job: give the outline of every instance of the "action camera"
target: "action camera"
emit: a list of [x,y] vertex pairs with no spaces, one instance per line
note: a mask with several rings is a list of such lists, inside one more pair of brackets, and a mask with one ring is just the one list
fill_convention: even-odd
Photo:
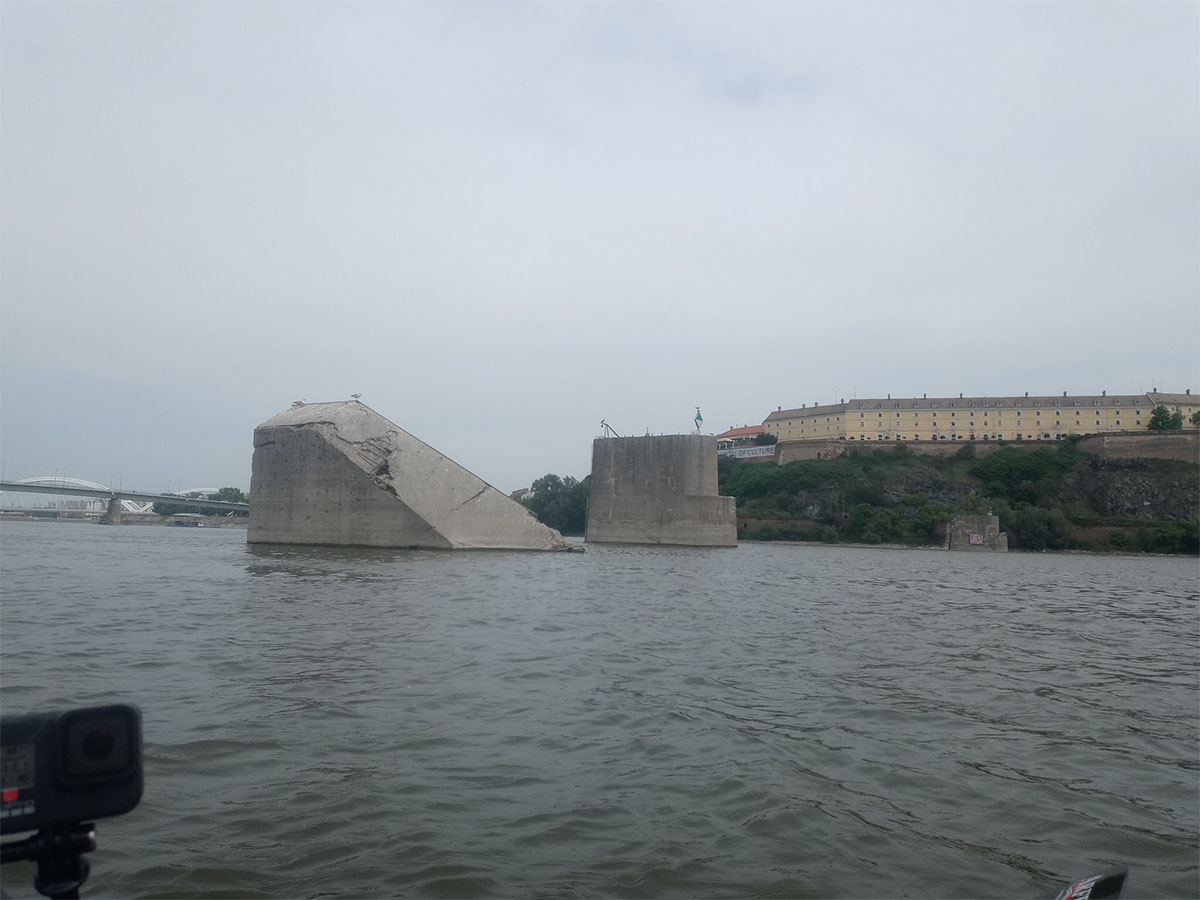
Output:
[[84,822],[128,812],[139,803],[143,789],[141,714],[136,706],[123,704],[65,711],[0,717],[0,834],[29,831],[52,825]]

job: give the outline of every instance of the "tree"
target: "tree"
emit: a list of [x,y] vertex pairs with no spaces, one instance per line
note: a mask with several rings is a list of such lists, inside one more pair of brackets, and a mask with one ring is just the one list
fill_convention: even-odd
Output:
[[755,436],[755,444],[761,446],[775,445],[778,440],[778,436],[772,433],[762,432]]
[[1158,405],[1152,410],[1148,426],[1149,430],[1160,432],[1182,430],[1182,414],[1178,411],[1171,413],[1165,405]]
[[1198,410],[1189,417],[1189,422],[1195,427],[1200,427],[1200,410]]
[[547,474],[533,482],[529,494],[520,501],[527,508],[544,524],[566,534],[579,535],[585,532],[587,503],[590,486],[590,475],[579,481],[570,476],[562,477],[555,474]]
[[235,487],[222,487],[214,494],[209,495],[209,499],[228,502],[244,503],[248,502],[246,495],[239,489]]

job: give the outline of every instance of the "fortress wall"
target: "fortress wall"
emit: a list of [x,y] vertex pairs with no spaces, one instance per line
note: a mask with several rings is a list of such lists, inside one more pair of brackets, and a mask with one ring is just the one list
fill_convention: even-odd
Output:
[[1200,432],[1186,430],[1177,432],[1153,432],[1122,434],[1104,434],[1088,436],[1080,439],[1078,447],[1081,451],[1111,459],[1149,458],[1172,459],[1195,463],[1200,462]]
[[781,466],[797,460],[831,459],[841,455],[846,451],[847,446],[857,446],[857,442],[849,442],[837,440],[813,440],[809,441],[779,441],[776,445],[775,459]]
[[[1059,447],[1063,442],[1054,440],[993,441],[989,440],[901,441],[796,440],[777,443],[776,458],[780,466],[798,460],[835,458],[850,450],[893,449],[898,443],[912,453],[942,458],[953,456],[968,445],[972,447],[976,458],[983,458],[1006,448],[1030,451]],[[1156,458],[1200,462],[1200,432],[1151,433],[1102,434],[1080,437],[1077,447],[1080,451],[1107,458],[1119,459],[1134,458]]]
[[593,459],[586,534],[587,542],[666,544],[705,546],[736,546],[735,499],[718,496],[715,437],[702,435],[667,435],[657,436],[595,439],[593,446]]
[[1005,446],[1012,446],[1021,449],[1035,449],[1045,446],[1049,442],[1011,442],[1002,445],[996,442],[974,441],[855,441],[830,440],[809,440],[805,441],[779,441],[776,456],[780,466],[798,460],[832,459],[854,450],[866,451],[877,449],[890,451],[900,444],[912,453],[944,458],[952,456],[960,451],[965,444],[972,444],[977,458],[981,458],[995,452]]

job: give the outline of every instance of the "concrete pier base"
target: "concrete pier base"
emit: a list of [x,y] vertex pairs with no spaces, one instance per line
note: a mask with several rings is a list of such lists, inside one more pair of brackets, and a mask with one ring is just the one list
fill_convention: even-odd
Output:
[[574,547],[557,532],[540,523],[528,510],[360,402],[302,404],[275,416],[255,429],[250,502],[252,510],[246,539],[251,543],[474,549],[560,550]]
[[594,441],[591,483],[586,530],[586,542],[712,546],[736,546],[737,532],[734,498],[718,496],[715,437],[695,434],[615,438],[599,438]]
[[120,525],[122,522],[122,509],[121,502],[117,497],[113,497],[108,500],[105,514],[102,519],[102,523],[108,525]]

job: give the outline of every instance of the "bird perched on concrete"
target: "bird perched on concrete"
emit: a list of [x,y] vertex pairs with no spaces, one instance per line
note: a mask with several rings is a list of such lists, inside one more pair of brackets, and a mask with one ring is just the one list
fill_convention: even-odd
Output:
[[305,401],[303,399],[292,401],[292,408],[296,408],[305,405]]
[[357,400],[363,395],[360,393],[353,393],[350,395],[353,399]]

